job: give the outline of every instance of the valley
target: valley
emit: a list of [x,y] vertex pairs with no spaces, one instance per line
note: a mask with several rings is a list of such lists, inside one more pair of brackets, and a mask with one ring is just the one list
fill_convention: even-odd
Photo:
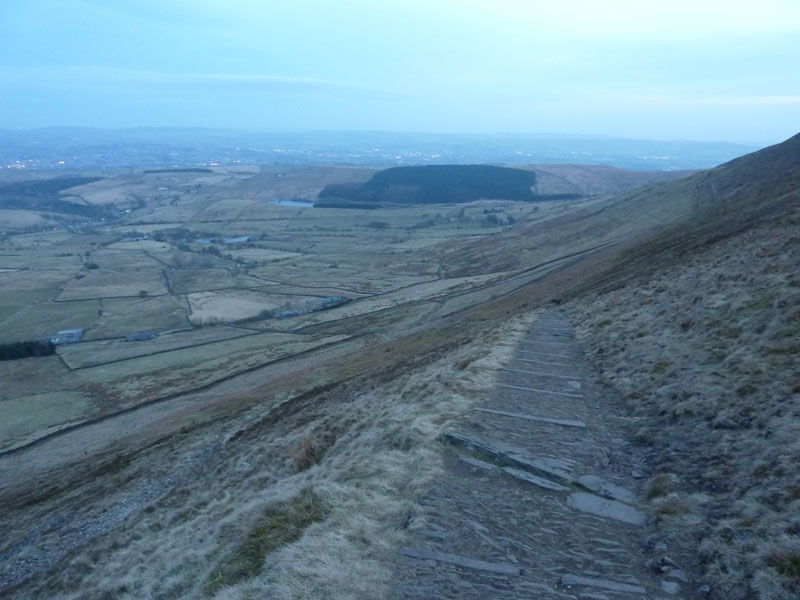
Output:
[[[630,432],[651,459],[647,481],[668,480],[663,419],[674,419],[698,412],[681,395],[681,413],[643,405],[651,385],[673,386],[692,359],[647,354],[682,308],[648,312],[634,298],[662,293],[673,281],[693,281],[702,299],[702,275],[659,274],[730,243],[710,259],[729,266],[731,253],[748,252],[781,219],[796,219],[798,141],[793,140],[700,173],[628,172],[604,167],[526,166],[535,177],[534,196],[528,201],[483,198],[462,204],[389,204],[368,208],[335,208],[311,205],[327,185],[361,186],[377,172],[373,167],[214,167],[210,170],[121,172],[55,191],[54,213],[15,204],[0,233],[0,343],[60,338],[53,355],[0,361],[0,499],[3,503],[0,585],[21,597],[79,597],[87,585],[101,597],[240,597],[269,590],[278,597],[364,597],[368,589],[393,590],[392,560],[423,495],[442,470],[440,437],[446,426],[493,390],[497,371],[545,308],[563,306],[604,385],[621,389],[639,428]],[[697,495],[698,476],[676,477],[669,491],[655,496],[653,528],[683,557],[692,557],[697,545],[676,533],[681,526],[695,533],[703,520],[719,518]],[[765,277],[742,285],[743,297],[766,284],[770,299],[756,301],[779,312],[794,305],[790,261],[782,260]],[[715,576],[740,559],[715,553],[694,575],[723,588],[747,590],[746,578]],[[782,573],[768,575],[771,554],[763,549],[762,589],[791,590]],[[791,227],[780,230],[780,245],[762,245],[767,256],[797,252]],[[708,323],[725,354],[728,334],[707,312],[696,312],[692,323]],[[738,419],[717,405],[719,428],[708,418],[712,430],[731,430]],[[58,203],[103,208],[99,219],[91,221]],[[779,317],[772,334],[795,339],[794,320]],[[131,572],[125,567],[151,555],[158,559]],[[759,404],[747,386],[748,411]],[[275,532],[274,548],[258,536]],[[718,527],[716,541],[725,537],[728,521]],[[258,564],[244,569],[251,549]],[[778,358],[794,348],[781,341]],[[779,535],[764,522],[764,536]]]
[[[14,233],[14,220],[8,221],[0,247],[2,288],[0,343],[51,338],[61,331],[80,330],[78,342],[59,344],[55,355],[34,361],[0,363],[5,385],[0,397],[6,427],[0,450],[16,449],[58,431],[155,401],[190,392],[298,355],[313,355],[337,346],[357,348],[392,340],[509,293],[616,242],[613,233],[545,243],[520,255],[493,256],[487,246],[500,248],[557,219],[570,220],[604,199],[602,195],[583,195],[571,200],[522,202],[481,200],[459,205],[389,206],[377,209],[341,209],[275,204],[276,199],[312,200],[325,185],[369,178],[374,170],[310,167],[285,170],[272,168],[164,171],[96,178],[62,190],[58,184],[39,187],[63,204],[106,208],[121,216],[110,221],[76,224],[71,215],[51,216],[54,226],[29,233]],[[553,188],[596,189],[617,174],[624,187],[628,173],[587,170],[581,178],[545,176],[538,193]],[[460,252],[480,253],[461,260]]]

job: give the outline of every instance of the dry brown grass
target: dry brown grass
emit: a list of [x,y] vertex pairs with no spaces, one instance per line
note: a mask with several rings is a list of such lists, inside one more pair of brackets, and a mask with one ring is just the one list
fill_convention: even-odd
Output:
[[604,294],[594,294],[567,304],[580,339],[599,368],[606,383],[620,389],[638,419],[635,441],[649,448],[654,475],[647,492],[664,534],[676,545],[699,554],[707,581],[726,599],[788,600],[800,597],[797,544],[800,527],[800,370],[796,359],[800,348],[800,285],[796,270],[800,260],[800,209],[795,208],[703,250],[650,278]]
[[441,431],[493,387],[497,367],[505,362],[535,316],[529,313],[481,335],[424,367],[408,371],[370,389],[350,389],[340,386],[311,398],[300,407],[271,422],[265,408],[257,407],[211,434],[202,432],[165,451],[160,465],[150,457],[144,463],[152,477],[212,442],[221,446],[212,459],[134,519],[128,519],[110,533],[93,541],[61,564],[14,591],[16,598],[145,598],[323,598],[344,599],[389,597],[394,587],[393,565],[408,528],[417,527],[417,502],[441,468],[441,448],[435,440]]

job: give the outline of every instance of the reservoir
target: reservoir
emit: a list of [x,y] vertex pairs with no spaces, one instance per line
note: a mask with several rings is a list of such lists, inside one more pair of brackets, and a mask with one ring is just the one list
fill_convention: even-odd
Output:
[[270,201],[273,205],[274,204],[285,206],[291,206],[308,208],[312,208],[314,205],[314,203],[309,201],[274,199]]

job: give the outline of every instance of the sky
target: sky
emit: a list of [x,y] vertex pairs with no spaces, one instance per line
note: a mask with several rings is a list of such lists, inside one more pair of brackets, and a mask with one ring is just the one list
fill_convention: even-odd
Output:
[[759,144],[778,142],[800,132],[800,0],[676,0],[655,2],[648,0],[326,0],[0,0],[0,128],[21,129],[56,126],[117,128],[154,126],[211,127],[253,130],[366,130],[450,133],[556,133],[652,139],[723,141]]

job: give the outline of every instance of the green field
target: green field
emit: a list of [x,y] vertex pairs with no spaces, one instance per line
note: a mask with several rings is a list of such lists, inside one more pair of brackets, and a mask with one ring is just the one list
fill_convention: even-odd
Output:
[[[197,388],[265,364],[352,336],[379,331],[392,336],[446,312],[485,301],[495,290],[513,289],[514,266],[492,255],[492,238],[514,232],[509,224],[531,224],[564,212],[566,205],[485,200],[461,205],[399,206],[366,211],[274,205],[273,198],[313,198],[328,183],[366,181],[373,170],[318,168],[266,169],[244,172],[127,174],[110,177],[65,191],[72,201],[115,206],[125,214],[114,222],[17,234],[12,231],[0,240],[0,341],[8,342],[49,336],[63,329],[84,329],[82,342],[58,348],[58,357],[25,360],[24,379],[9,370],[5,398],[24,421],[24,405],[42,409],[18,430],[30,432],[113,410]],[[451,259],[479,242],[489,249],[474,261],[474,270],[452,271]],[[45,403],[56,390],[64,390],[70,400],[57,410]],[[126,342],[126,335],[144,330],[160,335],[149,341]],[[321,311],[325,297],[343,297],[347,303]],[[521,251],[535,258],[539,244]],[[248,241],[226,242],[225,238],[244,238]]]
[[65,345],[59,349],[58,353],[70,369],[77,369],[166,352],[187,347],[193,347],[251,334],[252,332],[239,328],[216,327],[206,328],[199,331],[188,330],[165,334],[154,339],[142,341],[127,341],[123,339],[116,339]]
[[82,369],[75,373],[86,387],[95,391],[119,407],[126,407],[150,400],[193,390],[281,358],[289,357],[314,348],[346,339],[346,336],[317,337],[269,332],[243,336],[139,357]]

